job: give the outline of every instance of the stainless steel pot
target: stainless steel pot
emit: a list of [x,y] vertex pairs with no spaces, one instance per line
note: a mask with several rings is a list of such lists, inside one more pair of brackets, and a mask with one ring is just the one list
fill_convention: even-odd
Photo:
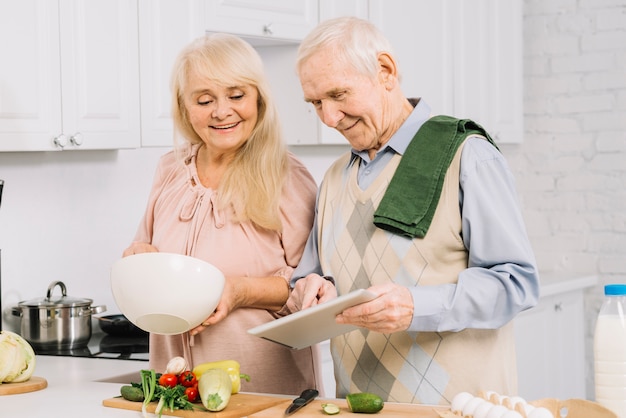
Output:
[[[92,299],[68,297],[65,283],[58,281],[54,281],[49,285],[46,297],[32,300],[19,302],[17,307],[12,308],[13,315],[21,317],[21,335],[36,349],[57,348],[68,349],[86,346],[91,337],[92,329],[92,314],[97,314],[106,311],[106,305],[92,306]],[[61,290],[61,297],[52,297],[53,289],[58,286]]]

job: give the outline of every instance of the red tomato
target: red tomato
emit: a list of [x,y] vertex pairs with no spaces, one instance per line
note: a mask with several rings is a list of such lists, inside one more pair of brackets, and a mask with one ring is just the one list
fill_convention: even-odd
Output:
[[176,386],[178,383],[178,378],[176,375],[172,374],[163,374],[159,379],[159,385],[172,388]]
[[197,387],[186,387],[185,392],[185,394],[189,402],[196,402],[198,398],[199,393]]
[[192,387],[197,386],[197,379],[193,372],[189,370],[186,370],[181,373],[178,378],[178,383],[185,387]]

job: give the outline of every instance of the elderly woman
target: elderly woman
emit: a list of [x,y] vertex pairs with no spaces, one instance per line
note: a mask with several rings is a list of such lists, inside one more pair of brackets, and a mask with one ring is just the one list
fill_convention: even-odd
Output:
[[274,319],[288,298],[291,273],[300,260],[313,221],[316,189],[315,181],[300,161],[287,150],[259,55],[250,45],[235,36],[216,34],[195,40],[181,52],[174,66],[172,78],[172,105],[177,147],[160,158],[146,210],[133,243],[124,251],[124,255],[153,251],[179,253],[205,260],[219,268],[226,277],[225,290],[216,311],[192,332],[174,336],[150,335],[150,367],[163,372],[167,363],[173,356],[184,356],[191,366],[210,361],[233,359],[240,362],[242,372],[251,376],[251,381],[242,387],[243,391],[288,394],[299,394],[303,389],[316,387],[314,360],[317,355],[314,347],[295,351],[247,334],[248,329]]

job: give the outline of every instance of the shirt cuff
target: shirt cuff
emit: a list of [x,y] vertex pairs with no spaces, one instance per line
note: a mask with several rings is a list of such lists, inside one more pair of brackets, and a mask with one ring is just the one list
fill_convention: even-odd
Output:
[[437,331],[442,319],[442,315],[445,309],[445,302],[447,299],[446,295],[448,291],[454,289],[454,285],[449,285],[421,286],[408,287],[413,299],[413,317],[410,325],[407,331]]

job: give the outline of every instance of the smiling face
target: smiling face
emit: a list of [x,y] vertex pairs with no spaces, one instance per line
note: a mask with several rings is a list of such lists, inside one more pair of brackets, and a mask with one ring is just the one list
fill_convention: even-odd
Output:
[[321,121],[328,126],[337,129],[348,141],[352,147],[358,150],[376,150],[389,139],[391,134],[390,130],[391,116],[388,85],[385,81],[387,76],[385,67],[381,66],[378,77],[374,79],[357,71],[351,66],[335,59],[335,53],[332,48],[325,48],[310,56],[304,64],[299,67],[299,76],[304,95],[306,101],[312,103]]
[[193,72],[189,76],[183,95],[185,108],[188,114],[189,123],[210,152],[225,153],[239,149],[250,137],[257,123],[258,117],[258,93],[256,87],[249,85],[232,86],[226,87]]

